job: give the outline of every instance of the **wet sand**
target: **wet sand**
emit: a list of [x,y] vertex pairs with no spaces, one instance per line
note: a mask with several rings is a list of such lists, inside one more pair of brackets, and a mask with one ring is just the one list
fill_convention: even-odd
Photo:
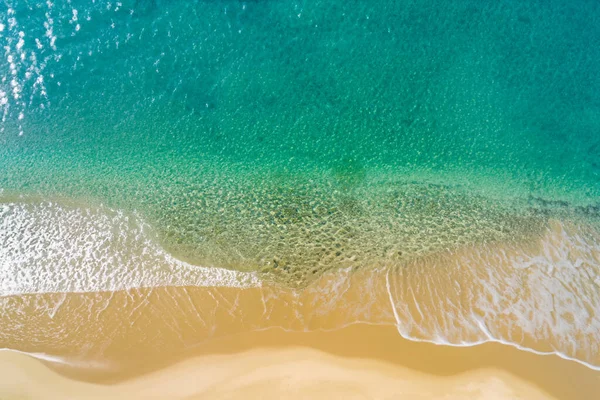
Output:
[[[515,398],[596,399],[600,389],[600,372],[583,365],[598,365],[598,295],[595,289],[600,245],[582,229],[571,232],[557,224],[536,242],[521,246],[487,245],[420,259],[401,267],[332,271],[305,289],[295,290],[264,282],[257,286],[233,287],[169,286],[90,292],[16,294],[0,297],[0,347],[62,362],[44,365],[21,354],[0,353],[2,373],[0,398],[61,398],[66,393],[78,393],[75,399],[98,394],[99,398],[179,398],[292,397],[296,395],[305,397],[362,395],[367,398],[401,398],[439,398],[443,394],[455,398]],[[579,363],[551,355],[536,355],[498,342],[517,344],[541,352],[558,352],[579,359]],[[402,337],[441,343],[489,343],[467,347],[455,347],[407,340]],[[475,391],[465,394],[466,387]]]
[[553,356],[540,356],[498,344],[487,344],[466,348],[460,348],[413,342],[402,339],[393,328],[360,324],[329,332],[288,332],[276,329],[233,335],[209,341],[176,363],[134,376],[112,384],[98,382],[88,375],[86,382],[60,374],[65,369],[13,352],[0,352],[0,399],[107,399],[111,398],[142,399],[146,398],[165,399],[309,398],[479,399],[594,399],[600,391],[600,374],[581,365]]

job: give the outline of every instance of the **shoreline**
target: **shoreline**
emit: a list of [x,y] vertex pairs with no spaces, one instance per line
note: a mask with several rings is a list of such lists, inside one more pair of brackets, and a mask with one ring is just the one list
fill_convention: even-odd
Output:
[[[411,382],[414,398],[438,398],[423,394],[439,387],[458,396],[460,388],[477,386],[494,392],[498,399],[510,398],[515,390],[529,393],[524,399],[592,399],[600,390],[600,372],[583,364],[600,365],[596,346],[599,320],[593,311],[585,319],[582,310],[592,310],[597,301],[597,272],[600,238],[593,228],[553,220],[542,237],[530,243],[473,245],[400,264],[369,269],[339,269],[323,275],[305,289],[294,289],[264,282],[255,286],[162,285],[119,290],[27,293],[0,297],[0,347],[63,360],[63,364],[34,361],[24,355],[0,357],[7,374],[20,374],[7,381],[28,382],[35,388],[40,379],[83,390],[77,398],[87,398],[91,392],[113,393],[107,397],[135,398],[139,393],[127,391],[152,377],[166,391],[178,382],[178,370],[191,378],[191,383],[180,382],[181,387],[190,389],[185,398],[206,393],[209,388],[194,386],[199,370],[211,376],[214,367],[234,371],[242,358],[249,371],[264,369],[269,374],[251,378],[265,391],[273,388],[264,382],[280,379],[281,368],[287,368],[287,376],[303,376],[302,388],[310,387],[329,373],[343,385],[365,384],[364,390],[372,394],[376,387],[389,387],[391,397],[397,381]],[[122,282],[119,273],[167,283],[176,271],[184,281],[208,281],[224,271],[162,262],[173,257],[156,247],[154,254],[143,246],[136,260],[152,266],[152,270],[129,268],[113,271],[108,275],[86,275],[65,265],[61,275],[40,266],[40,271],[68,282],[91,285],[109,281]],[[30,281],[18,278],[33,285],[44,275],[30,273]],[[357,359],[371,366],[356,374]],[[29,384],[14,388],[22,399]],[[239,376],[229,375],[229,386],[239,384]],[[288,393],[272,393],[273,398],[290,397]],[[10,364],[23,365],[20,371],[11,371]],[[54,372],[37,368],[42,365],[50,366]],[[320,384],[319,394],[330,389]],[[373,378],[368,382],[360,380],[363,375]],[[178,397],[165,391],[164,398]],[[573,295],[581,302],[573,305]],[[553,352],[565,355],[544,355]]]
[[[339,270],[323,276],[312,285],[302,290],[293,290],[267,284],[251,287],[164,286],[113,291],[28,294],[0,297],[3,313],[0,317],[0,347],[61,358],[76,365],[108,365],[113,369],[97,369],[97,376],[104,375],[104,381],[114,380],[116,375],[126,375],[144,366],[162,367],[224,338],[248,335],[260,330],[278,328],[289,331],[287,338],[296,333],[332,331],[356,323],[386,325],[380,329],[392,329],[394,341],[402,337],[414,342],[447,344],[460,352],[461,344],[485,346],[495,345],[543,357],[545,353],[560,353],[565,362],[595,365],[600,365],[596,345],[599,319],[591,313],[587,319],[574,317],[583,309],[592,309],[598,296],[589,277],[595,275],[598,244],[593,236],[586,243],[583,229],[555,224],[544,237],[528,246],[487,246],[483,248],[469,248],[417,261],[405,267],[364,270]],[[586,303],[572,305],[573,292]],[[564,291],[564,285],[570,285],[571,291]],[[359,357],[372,357],[367,351]],[[259,342],[249,348],[262,347]]]
[[[333,331],[289,332],[276,328],[226,336],[204,342],[186,354],[171,360],[159,360],[108,381],[80,368],[72,368],[40,361],[16,352],[0,352],[0,371],[14,375],[0,386],[0,393],[9,399],[18,398],[48,385],[43,398],[62,399],[60,392],[79,393],[76,398],[145,398],[152,393],[158,398],[236,398],[236,393],[228,392],[227,388],[239,388],[239,398],[253,394],[271,398],[309,395],[316,399],[335,393],[362,394],[367,398],[393,396],[403,393],[411,398],[440,398],[443,392],[448,398],[523,399],[592,399],[600,390],[600,373],[553,355],[536,355],[497,343],[489,343],[468,347],[455,347],[415,342],[402,338],[393,327],[357,324]],[[148,392],[147,386],[151,381],[155,392]],[[52,387],[56,388],[58,395],[52,394]],[[15,397],[10,397],[10,384]]]

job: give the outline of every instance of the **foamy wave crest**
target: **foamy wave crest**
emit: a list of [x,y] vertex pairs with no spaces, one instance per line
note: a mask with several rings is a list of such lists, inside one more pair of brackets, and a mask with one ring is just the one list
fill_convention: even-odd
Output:
[[600,243],[597,233],[590,229],[553,223],[545,235],[535,243],[510,246],[483,246],[412,263],[402,268],[390,270],[385,278],[399,333],[404,337],[442,344],[467,345],[490,341],[497,341],[544,353],[554,353],[600,367]]
[[163,250],[158,244],[148,225],[136,216],[103,207],[93,208],[83,208],[64,206],[55,202],[23,203],[12,202],[0,204],[0,290],[0,296],[35,293],[113,291],[137,287],[176,286],[184,284],[199,286],[228,286],[239,287],[257,285],[259,281],[255,275],[218,268],[194,266],[176,259]]

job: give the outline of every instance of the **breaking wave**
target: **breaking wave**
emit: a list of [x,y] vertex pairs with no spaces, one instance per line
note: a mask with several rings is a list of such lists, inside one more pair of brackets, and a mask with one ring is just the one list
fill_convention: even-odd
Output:
[[191,285],[198,286],[226,286],[237,287],[259,284],[254,274],[237,272],[225,269],[194,266],[174,258],[163,250],[157,243],[149,226],[139,217],[103,207],[91,208],[67,207],[54,202],[0,203],[0,251],[0,296],[36,293],[112,291],[143,287]]
[[252,272],[240,272],[214,267],[195,266],[176,259],[161,248],[152,230],[140,217],[104,207],[83,207],[52,202],[8,202],[0,205],[0,336],[0,347],[93,363],[116,362],[132,354],[122,350],[177,353],[210,337],[274,327],[297,331],[339,328],[354,323],[394,325],[406,339],[449,345],[466,346],[495,341],[538,353],[557,354],[595,369],[600,368],[600,235],[594,228],[580,223],[552,220],[542,235],[526,243],[481,244],[413,259],[406,262],[362,269],[347,268],[328,272],[306,288],[292,289],[268,283]]

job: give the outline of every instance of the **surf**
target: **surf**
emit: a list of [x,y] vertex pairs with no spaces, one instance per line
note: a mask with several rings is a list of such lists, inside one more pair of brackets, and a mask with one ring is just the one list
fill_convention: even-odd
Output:
[[[395,326],[402,338],[454,346],[470,346],[493,341],[541,354],[556,354],[597,370],[600,323],[599,308],[600,234],[590,225],[552,219],[542,235],[526,242],[478,244],[405,260],[393,260],[358,269],[349,267],[330,270],[304,288],[288,287],[257,273],[194,265],[178,260],[162,248],[154,231],[138,216],[105,207],[85,207],[48,202],[4,202],[0,208],[1,235],[4,245],[0,251],[1,313],[0,347],[84,363],[118,365],[129,362],[128,346],[159,356],[168,351],[177,354],[208,339],[244,332],[274,328],[296,331],[333,330],[359,323]],[[165,345],[156,350],[145,334],[150,328]]]

